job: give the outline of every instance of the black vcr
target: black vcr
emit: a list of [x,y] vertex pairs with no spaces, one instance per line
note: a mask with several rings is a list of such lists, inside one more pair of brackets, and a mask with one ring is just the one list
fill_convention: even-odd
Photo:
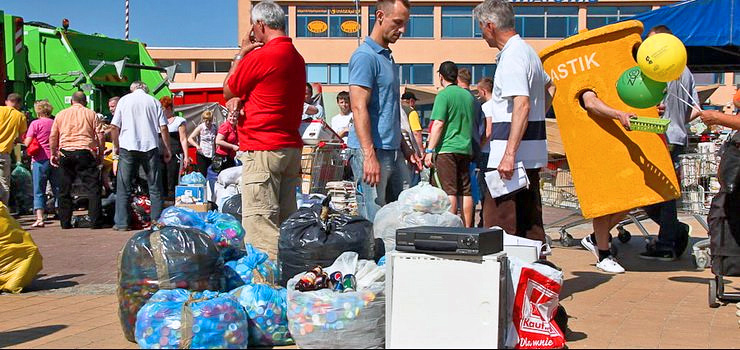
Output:
[[503,230],[499,229],[446,227],[437,227],[423,226],[398,229],[396,233],[396,250],[401,251],[415,253],[442,254],[466,255],[481,256],[497,253],[503,250]]

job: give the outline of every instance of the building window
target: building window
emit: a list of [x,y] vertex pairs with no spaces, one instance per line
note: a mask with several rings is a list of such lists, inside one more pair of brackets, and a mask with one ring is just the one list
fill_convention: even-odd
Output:
[[[724,84],[724,73],[717,72],[715,73],[693,73],[694,79],[696,85],[705,85],[720,84],[720,85]],[[736,75],[737,78],[737,72]]]
[[227,60],[202,60],[197,62],[197,73],[228,73],[231,67],[231,61]]
[[735,72],[734,75],[734,83],[738,88],[740,85],[740,72]]
[[358,20],[359,12],[353,7],[333,7],[329,8],[323,7],[318,8],[314,7],[296,7],[297,37],[323,37],[342,38],[346,37],[355,38],[360,34],[360,24]]
[[515,9],[516,30],[522,37],[529,38],[565,38],[578,33],[578,7],[574,6],[517,6]]
[[476,85],[482,78],[486,77],[493,78],[495,73],[496,65],[494,64],[457,64],[458,69],[463,68],[467,68],[471,73],[471,84]]
[[168,67],[177,64],[176,73],[192,73],[192,61],[188,60],[155,60],[157,66],[162,67]]
[[622,6],[618,7],[610,6],[589,6],[587,12],[587,29],[594,29],[599,27],[617,22],[621,20],[627,19],[637,14],[653,10],[651,6]]
[[473,7],[465,6],[442,6],[442,38],[480,38],[481,34],[479,26],[472,13]]
[[399,64],[400,84],[428,85],[434,85],[433,64]]
[[[412,38],[432,38],[434,33],[433,6],[413,6],[411,10],[409,22],[408,23],[403,37]],[[374,12],[369,15],[369,27],[371,31],[375,23],[375,14]]]
[[307,77],[307,81],[313,83],[330,84],[337,85],[349,83],[349,73],[347,64],[306,64]]

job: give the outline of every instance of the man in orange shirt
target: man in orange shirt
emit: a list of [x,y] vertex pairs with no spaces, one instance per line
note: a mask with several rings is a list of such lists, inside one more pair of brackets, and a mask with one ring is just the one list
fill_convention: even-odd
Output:
[[27,123],[25,115],[19,111],[22,103],[22,97],[16,93],[12,93],[7,96],[4,106],[0,106],[0,202],[8,205],[10,192],[11,160],[10,155],[16,143],[19,139],[27,130]]
[[72,106],[59,112],[55,119],[50,136],[51,164],[60,168],[58,182],[59,186],[58,213],[62,229],[68,229],[72,227],[71,222],[73,207],[71,192],[72,185],[75,179],[79,177],[88,194],[89,204],[88,213],[94,229],[102,227],[101,206],[101,190],[100,173],[98,165],[102,159],[103,142],[99,139],[97,131],[101,127],[94,111],[86,107],[87,102],[86,95],[79,90],[72,95]]

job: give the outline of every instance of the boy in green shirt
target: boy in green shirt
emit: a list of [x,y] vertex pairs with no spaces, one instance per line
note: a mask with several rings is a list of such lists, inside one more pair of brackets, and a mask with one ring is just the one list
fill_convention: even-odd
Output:
[[448,195],[452,205],[450,210],[454,215],[458,212],[458,196],[463,196],[462,210],[465,227],[473,227],[473,203],[469,172],[469,165],[472,159],[472,148],[471,131],[474,113],[473,108],[473,98],[469,92],[456,85],[458,70],[453,62],[447,61],[441,64],[439,71],[440,78],[443,88],[435,99],[431,118],[434,122],[431,127],[429,140],[425,152],[425,164],[429,167],[435,167],[434,185],[443,189]]

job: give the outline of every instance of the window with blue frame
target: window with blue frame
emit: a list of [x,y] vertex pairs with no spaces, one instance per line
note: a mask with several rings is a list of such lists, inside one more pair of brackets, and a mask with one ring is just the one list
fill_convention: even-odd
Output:
[[481,38],[481,32],[479,26],[472,13],[474,7],[468,6],[442,6],[442,38]]
[[344,38],[356,38],[360,32],[360,24],[358,20],[359,11],[354,8],[336,7],[296,7],[296,37],[321,37]]
[[428,85],[433,85],[434,81],[433,64],[399,64],[400,80],[401,84]]
[[[433,6],[412,6],[409,21],[406,27],[406,30],[403,37],[412,38],[433,38],[434,32]],[[369,27],[371,31],[376,21],[374,12],[369,15]]]
[[349,80],[348,64],[306,64],[307,81],[311,83],[332,84],[338,85],[343,84],[348,84]]
[[587,29],[594,29],[606,25],[615,23],[621,20],[627,19],[637,14],[653,10],[651,6],[589,6],[587,10]]
[[467,68],[471,73],[471,84],[475,85],[484,77],[493,78],[495,73],[496,65],[494,64],[457,64],[458,69],[463,68]]
[[578,33],[578,7],[574,6],[515,6],[516,30],[523,38],[565,38]]

